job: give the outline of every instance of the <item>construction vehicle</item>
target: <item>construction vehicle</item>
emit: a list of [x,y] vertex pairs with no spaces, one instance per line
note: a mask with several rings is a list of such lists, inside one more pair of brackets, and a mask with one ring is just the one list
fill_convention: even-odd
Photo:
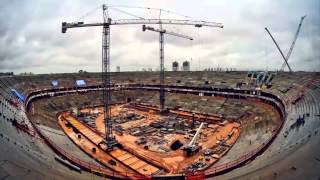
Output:
[[196,143],[199,136],[200,136],[201,130],[204,124],[203,122],[202,122],[197,130],[197,131],[193,137],[192,139],[187,146],[184,147],[185,155],[189,157],[199,152],[201,148],[201,146],[200,146]]
[[292,70],[288,62],[288,61],[293,49],[298,36],[302,25],[303,20],[305,19],[306,15],[301,17],[300,22],[298,26],[298,28],[295,34],[294,39],[288,52],[286,58],[284,55],[282,51],[274,38],[271,34],[267,27],[265,27],[265,29],[269,35],[279,51],[284,61],[280,70],[283,71],[284,71],[285,66],[287,65],[288,68],[291,73],[292,71]]
[[[306,16],[307,15],[303,16],[302,16],[300,20],[300,22],[298,26],[298,28],[294,37],[294,39],[289,50],[289,52],[288,52],[286,57],[287,61],[288,61],[293,49],[298,36],[301,28],[302,24],[303,21]],[[280,71],[284,71],[285,65],[286,67],[285,61],[282,65],[281,69],[280,70]]]

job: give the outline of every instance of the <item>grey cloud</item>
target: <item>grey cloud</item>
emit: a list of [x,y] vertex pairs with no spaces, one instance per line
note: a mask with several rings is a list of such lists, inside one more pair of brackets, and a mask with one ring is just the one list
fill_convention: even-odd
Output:
[[[239,2],[229,1],[222,2],[208,1],[209,5],[202,5],[193,0],[176,2],[176,7],[170,7],[170,2],[163,5],[170,9],[182,10],[186,14],[203,18],[207,20],[214,19],[225,24],[225,29],[212,29],[208,28],[196,29],[192,27],[187,27],[164,26],[169,30],[192,36],[195,40],[191,43],[184,39],[166,36],[166,65],[169,66],[174,59],[187,59],[193,58],[195,62],[200,58],[202,66],[239,66],[239,68],[264,68],[275,69],[280,67],[283,61],[275,46],[264,30],[265,26],[269,27],[272,33],[285,53],[288,51],[299,21],[300,16],[307,14],[305,21],[289,62],[298,70],[320,70],[320,52],[318,51],[320,43],[320,2],[316,0],[304,1],[293,0],[256,1],[247,0]],[[87,28],[71,29],[65,34],[61,33],[60,27],[63,20],[70,21],[75,20],[89,10],[98,6],[102,2],[80,1],[68,0],[61,3],[52,0],[44,1],[33,0],[29,1],[2,1],[0,8],[0,71],[13,71],[17,72],[32,71],[40,73],[51,72],[76,71],[81,68],[100,72],[101,54],[101,28]],[[141,26],[128,26],[124,28],[113,27],[111,40],[112,46],[111,53],[112,67],[119,65],[125,69],[140,69],[144,67],[158,67],[158,34],[151,32],[141,32]],[[203,10],[194,12],[194,8]],[[97,15],[99,21],[101,10]],[[96,20],[96,15],[91,18]],[[160,1],[156,4],[161,6]]]

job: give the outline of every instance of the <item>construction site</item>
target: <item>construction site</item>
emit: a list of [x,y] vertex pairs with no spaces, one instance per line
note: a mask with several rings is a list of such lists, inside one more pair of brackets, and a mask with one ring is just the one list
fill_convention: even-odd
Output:
[[[217,68],[207,68],[203,71],[190,71],[190,61],[183,61],[181,69],[177,61],[172,61],[172,71],[166,71],[164,65],[165,57],[164,36],[168,35],[189,40],[194,40],[190,36],[166,30],[161,25],[169,25],[217,28],[225,28],[222,23],[188,20],[166,19],[139,19],[113,20],[108,13],[110,7],[102,4],[103,18],[102,23],[62,22],[61,33],[68,33],[70,28],[102,27],[102,72],[29,75],[20,75],[6,74],[0,76],[0,147],[2,152],[0,156],[0,178],[23,179],[203,179],[211,178],[216,179],[315,179],[319,178],[320,144],[319,138],[320,116],[320,72],[295,72],[290,65],[289,59],[306,16],[302,16],[289,51],[286,56],[266,26],[265,32],[283,60],[280,71],[238,71],[234,68],[225,69]],[[110,72],[110,52],[112,48],[110,42],[110,28],[118,25],[141,25],[143,32],[148,31],[159,34],[159,71],[145,72],[121,72],[117,65],[117,72]],[[148,26],[156,24],[159,28]]]

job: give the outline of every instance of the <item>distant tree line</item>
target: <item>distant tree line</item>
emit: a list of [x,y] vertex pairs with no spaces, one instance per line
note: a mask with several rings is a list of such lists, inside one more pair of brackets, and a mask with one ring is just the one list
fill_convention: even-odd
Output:
[[0,72],[0,76],[11,76],[15,74],[12,72]]

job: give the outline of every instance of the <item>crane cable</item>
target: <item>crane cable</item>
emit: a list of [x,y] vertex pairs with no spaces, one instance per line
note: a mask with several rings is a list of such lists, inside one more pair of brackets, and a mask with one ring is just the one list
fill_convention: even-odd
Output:
[[95,12],[101,8],[101,5],[98,6],[89,11],[83,15],[79,17],[79,21],[84,21],[84,19]]
[[[187,19],[193,19],[195,18],[178,13],[172,11],[159,8],[146,7],[138,6],[119,5],[118,5],[106,5],[107,7],[108,8],[121,13],[134,17],[140,19],[145,19],[144,17],[133,14],[128,12],[124,10],[118,9],[121,8],[128,8],[143,9],[150,10],[159,11],[160,16],[163,14],[160,14],[164,12],[167,13],[172,14],[183,17]],[[101,6],[97,6],[83,15],[79,17],[79,21],[84,21],[84,19],[92,14],[101,8]],[[159,18],[160,20],[160,17]]]
[[175,12],[172,11],[159,8],[147,7],[140,6],[136,6],[120,5],[107,5],[108,7],[112,7],[127,8],[142,9],[150,10],[159,11],[165,12],[171,14],[172,14],[183,17],[187,19],[194,19],[194,18]]
[[111,9],[119,12],[124,14],[128,14],[127,15],[135,17],[139,19],[146,19],[140,16],[135,15],[131,13],[127,12],[123,10],[121,10],[117,8],[113,7],[108,7]]

